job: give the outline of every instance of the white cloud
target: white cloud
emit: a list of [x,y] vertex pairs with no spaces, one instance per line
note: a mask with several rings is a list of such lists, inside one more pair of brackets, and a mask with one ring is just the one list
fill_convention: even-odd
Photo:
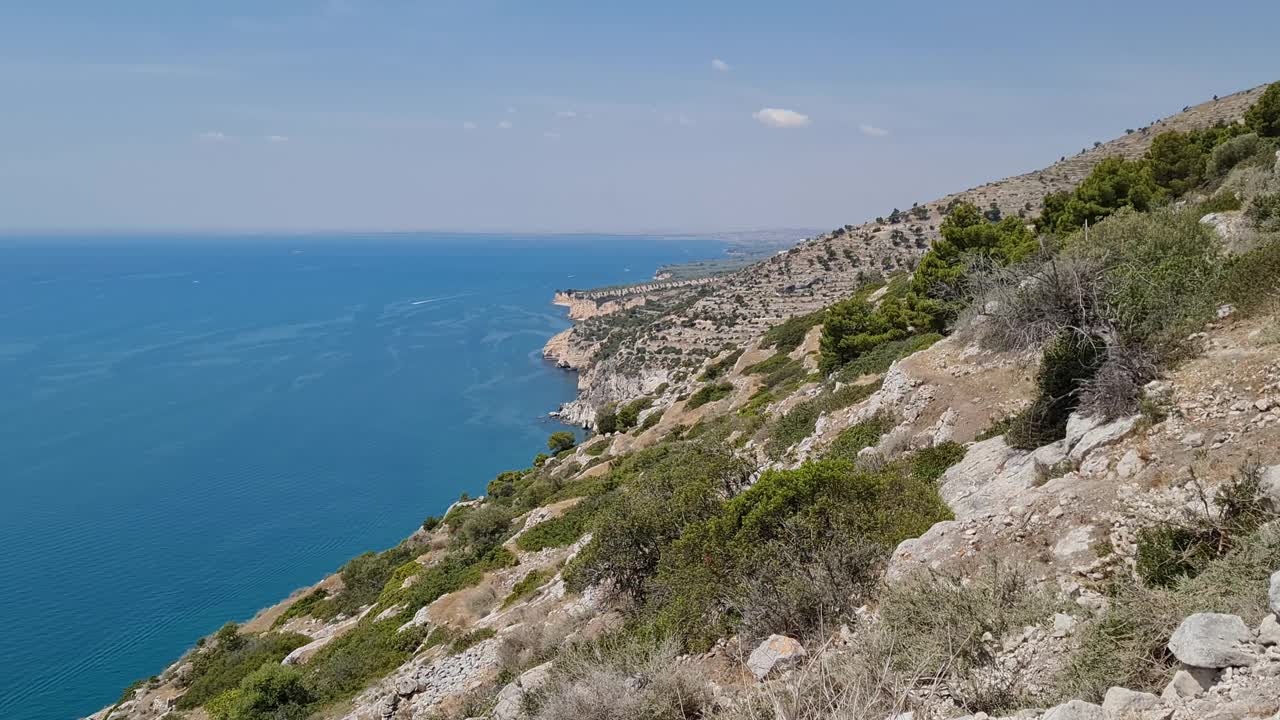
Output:
[[471,121],[467,121],[462,123],[462,129],[469,131],[477,129],[477,124]]
[[731,66],[726,62],[718,58],[714,58],[710,64],[713,69],[720,72],[727,72],[731,70]]
[[513,127],[513,123],[506,120],[498,122],[497,127],[500,129],[510,129]]
[[284,143],[289,142],[290,138],[287,136],[275,134],[273,135],[268,135],[266,139],[271,143]]
[[556,113],[557,117],[567,119],[572,119],[578,117],[578,112],[571,110],[567,110],[565,111],[560,111]]
[[859,127],[859,131],[865,135],[873,137],[883,137],[890,134],[887,129],[882,128],[868,124],[861,124]]
[[810,124],[809,116],[789,109],[769,108],[764,108],[754,114],[755,119],[767,126],[775,128],[797,128],[806,126]]
[[232,139],[231,137],[220,131],[205,131],[197,134],[196,139],[202,142],[215,143],[226,142]]

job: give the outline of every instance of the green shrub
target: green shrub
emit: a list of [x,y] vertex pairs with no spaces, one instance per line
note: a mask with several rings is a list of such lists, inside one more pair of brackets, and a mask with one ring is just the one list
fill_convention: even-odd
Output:
[[1269,228],[1273,225],[1280,225],[1280,193],[1268,193],[1255,196],[1246,212],[1246,217],[1252,221],[1256,226],[1263,228]]
[[370,616],[318,651],[304,667],[304,682],[318,701],[325,702],[348,697],[363,689],[373,679],[382,677],[408,660],[425,637],[426,627],[415,627],[399,633],[398,628],[411,617],[411,612],[405,612],[377,623]]
[[207,705],[207,709],[212,720],[290,720],[295,718],[299,720],[308,716],[307,706],[314,700],[313,694],[304,684],[301,672],[295,668],[274,664],[264,664],[241,681],[238,687],[221,694]]
[[825,310],[820,310],[815,312],[790,318],[782,323],[771,328],[764,335],[761,347],[774,347],[779,353],[784,355],[793,351],[801,345],[807,332],[824,321]]
[[1015,417],[1010,424],[1006,437],[1010,446],[1023,449],[1034,449],[1064,437],[1068,418],[1079,404],[1079,390],[1082,384],[1096,373],[1101,361],[1101,342],[1091,338],[1081,338],[1068,331],[1046,347],[1037,376],[1037,395],[1031,406]]
[[926,333],[908,337],[898,341],[883,343],[842,367],[834,377],[841,381],[852,381],[864,375],[877,375],[886,372],[892,364],[898,360],[928,348],[935,343],[943,339],[943,335],[936,333]]
[[1269,576],[1280,564],[1280,538],[1274,530],[1266,527],[1241,539],[1229,553],[1209,563],[1197,577],[1174,579],[1169,587],[1143,586],[1123,578],[1111,589],[1107,614],[1080,634],[1080,648],[1071,655],[1060,680],[1061,695],[1098,701],[1112,685],[1158,693],[1167,683],[1177,664],[1166,646],[1169,638],[1185,617],[1198,612],[1216,612],[1240,615],[1252,628],[1269,611],[1267,597]]
[[301,634],[272,632],[263,635],[253,636],[236,635],[236,641],[222,640],[212,647],[203,649],[192,658],[192,668],[188,690],[178,699],[178,709],[190,709],[202,705],[225,692],[237,688],[245,678],[264,665],[278,665],[284,657],[297,648],[308,643],[312,640]]
[[661,420],[665,411],[664,409],[658,409],[646,416],[644,421],[641,423],[640,428],[641,432],[646,431],[656,426]]
[[477,629],[460,636],[453,641],[450,645],[450,650],[451,654],[459,654],[480,643],[496,636],[496,631],[492,628],[487,627]]
[[454,534],[452,541],[454,545],[470,548],[479,555],[502,543],[511,533],[511,522],[515,514],[511,509],[493,502],[487,502],[470,512]]
[[1145,160],[1135,161],[1115,157],[1102,160],[1079,186],[1071,192],[1052,193],[1044,198],[1044,208],[1038,223],[1043,231],[1067,234],[1082,227],[1087,223],[1093,224],[1122,208],[1131,208],[1140,212],[1149,210],[1160,194],[1160,189],[1152,178],[1150,164]]
[[593,513],[596,509],[592,501],[588,500],[579,503],[558,517],[544,521],[521,533],[516,540],[516,547],[527,552],[536,552],[549,547],[563,547],[571,544],[580,538],[586,531]]
[[765,447],[766,453],[773,458],[781,457],[791,446],[809,436],[815,431],[817,420],[822,414],[848,407],[868,397],[879,388],[879,384],[851,385],[844,386],[838,390],[827,388],[813,398],[799,403],[781,417],[776,420],[771,428]]
[[1204,181],[1208,159],[1208,150],[1194,134],[1170,131],[1159,134],[1155,137],[1147,152],[1152,179],[1158,186],[1175,197],[1179,196],[1198,186]]
[[440,516],[432,515],[424,519],[421,525],[422,529],[426,532],[432,532],[440,526],[442,519]]
[[927,329],[935,326],[934,305],[908,293],[904,298],[886,297],[875,307],[866,302],[855,299],[835,304],[828,311],[821,338],[821,367],[828,372],[853,361],[882,345],[907,338],[918,329]]
[[989,425],[975,437],[975,442],[981,442],[1002,435],[1006,435],[1013,425],[1017,418],[1017,414],[994,418]]
[[1251,131],[1262,137],[1272,138],[1280,137],[1280,83],[1272,83],[1264,92],[1256,103],[1247,110],[1244,116],[1245,124]]
[[501,608],[505,609],[528,597],[533,595],[553,577],[553,573],[545,570],[534,570],[527,574],[513,586],[512,590],[502,603]]
[[[1272,239],[1266,243],[1248,252],[1231,259],[1227,266],[1223,283],[1223,299],[1233,305],[1242,315],[1275,307],[1277,300],[1280,296],[1280,239]],[[1276,197],[1280,202],[1280,193]]]
[[643,397],[621,406],[617,411],[617,429],[621,431],[626,431],[636,427],[640,413],[652,405],[653,401],[652,398]]
[[1231,170],[1245,162],[1257,159],[1268,159],[1270,147],[1255,133],[1248,133],[1227,140],[1213,149],[1209,160],[1207,169],[1210,176],[1221,179],[1225,177]]
[[1229,190],[1222,190],[1200,204],[1197,208],[1196,213],[1201,215],[1239,210],[1242,206],[1242,202],[1236,193]]
[[614,404],[608,404],[597,411],[595,419],[595,431],[600,434],[608,434],[617,431],[618,427],[616,412],[616,408]]
[[547,446],[550,452],[555,455],[573,448],[576,444],[576,439],[573,433],[568,431],[557,431],[550,435],[547,442]]
[[[839,598],[845,588],[862,587],[875,560],[890,552],[902,540],[920,535],[936,521],[952,517],[931,483],[916,483],[900,466],[889,466],[879,471],[861,470],[846,461],[821,461],[787,471],[767,470],[756,483],[704,520],[690,524],[661,556],[653,602],[660,627],[700,649],[732,629],[746,614],[758,620],[752,632],[807,631],[813,628],[770,626],[775,621],[784,625],[824,614],[831,621],[861,602],[861,597],[847,597],[830,607],[822,598],[803,593],[777,599],[776,612],[764,612],[749,605],[763,596],[751,589],[760,579],[759,564],[797,557],[831,558],[823,549],[831,538],[853,538],[867,547],[855,553],[856,566],[822,585],[838,591],[823,596]],[[814,568],[795,568],[793,589],[803,585],[799,578]]]
[[1137,553],[1135,571],[1148,585],[1158,587],[1170,587],[1183,578],[1195,576],[1212,558],[1212,553],[1197,533],[1189,529],[1166,525],[1158,525],[1140,529],[1137,536]]
[[955,442],[946,442],[935,446],[917,451],[909,458],[910,475],[919,482],[936,482],[951,467],[963,459],[967,452],[965,447]]
[[839,434],[825,453],[824,458],[829,459],[840,459],[852,461],[857,459],[859,452],[866,448],[875,446],[883,435],[894,427],[894,421],[890,416],[883,414],[878,414],[870,418],[847,428]]
[[734,388],[732,384],[727,382],[705,385],[688,398],[685,408],[694,409],[711,402],[715,402],[730,396]]
[[586,446],[584,450],[585,454],[591,457],[597,457],[601,455],[611,446],[612,442],[610,439],[603,438]]
[[743,374],[748,375],[762,374],[767,375],[771,374],[781,369],[788,367],[797,362],[784,352],[779,352],[766,359],[749,366],[744,369]]
[[703,381],[710,381],[717,380],[731,370],[744,352],[742,347],[731,352],[724,357],[711,363],[703,373],[698,378]]

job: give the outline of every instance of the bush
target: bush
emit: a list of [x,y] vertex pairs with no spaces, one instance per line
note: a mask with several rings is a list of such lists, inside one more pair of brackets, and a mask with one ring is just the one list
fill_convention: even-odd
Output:
[[902,298],[885,297],[877,308],[858,298],[835,304],[828,311],[821,338],[821,367],[828,372],[853,361],[882,345],[907,338],[920,329],[927,329],[935,325],[935,317],[930,313],[934,306],[910,294]]
[[631,429],[637,426],[640,413],[652,405],[653,400],[647,397],[643,397],[626,404],[619,408],[617,412],[617,430],[626,431]]
[[309,689],[304,685],[302,675],[296,668],[274,664],[265,664],[244,678],[236,689],[225,692],[208,704],[207,709],[211,718],[215,720],[285,720],[305,718],[308,714],[307,707],[314,699]]
[[677,661],[678,645],[673,641],[608,640],[575,650],[556,660],[549,683],[545,689],[532,699],[531,717],[535,720],[691,720],[708,717],[712,707],[712,697],[708,683],[698,664]]
[[572,449],[576,444],[576,439],[573,433],[568,431],[558,431],[551,434],[548,439],[547,444],[548,450],[554,455]]
[[502,603],[501,608],[505,609],[526,598],[533,595],[553,576],[551,572],[544,570],[535,570],[530,572],[514,585],[512,590]]
[[1252,628],[1268,612],[1267,591],[1270,574],[1280,565],[1280,537],[1274,529],[1266,527],[1240,540],[1229,553],[1209,563],[1197,577],[1174,579],[1169,587],[1146,587],[1123,579],[1110,590],[1109,608],[1104,616],[1081,634],[1081,646],[1070,658],[1060,680],[1062,694],[1097,701],[1112,686],[1159,693],[1178,665],[1165,644],[1185,617],[1198,612],[1216,612],[1240,615]]
[[1258,227],[1268,229],[1275,225],[1280,225],[1280,193],[1259,194],[1252,200],[1245,216],[1252,221]]
[[993,667],[996,646],[983,639],[986,634],[998,639],[1043,621],[1054,611],[1051,596],[1035,588],[1027,576],[1013,568],[994,565],[968,580],[922,570],[889,587],[879,602],[879,633],[873,637],[868,654],[909,677],[927,677],[948,689],[954,702],[967,711],[1000,714],[1025,706],[1017,671],[1011,676],[983,683],[981,669]]
[[834,378],[840,381],[852,381],[864,375],[877,375],[885,372],[898,360],[928,348],[944,338],[940,333],[926,333],[908,337],[898,341],[884,343],[867,352],[841,368]]
[[486,627],[477,629],[462,635],[455,639],[450,645],[450,650],[451,654],[459,654],[476,645],[484,641],[495,637],[497,633],[493,628]]
[[1172,131],[1157,134],[1147,152],[1152,179],[1157,185],[1175,197],[1179,196],[1198,186],[1204,181],[1208,159],[1208,149],[1201,144],[1193,134]]
[[1242,202],[1236,193],[1229,190],[1222,190],[1200,204],[1197,208],[1196,213],[1202,215],[1239,210],[1242,206]]
[[1280,83],[1272,83],[1263,93],[1259,99],[1244,115],[1245,124],[1251,131],[1262,137],[1272,138],[1280,137]]
[[585,454],[591,457],[597,457],[603,454],[611,446],[612,441],[606,438],[603,438],[586,446],[584,450]]
[[708,385],[705,385],[688,398],[685,408],[694,409],[706,404],[724,399],[732,394],[734,387],[731,383],[725,382]]
[[1219,179],[1224,178],[1231,170],[1245,162],[1258,158],[1265,158],[1269,153],[1269,146],[1256,134],[1251,133],[1231,138],[1214,148],[1209,159],[1207,169],[1209,175]]
[[782,323],[771,328],[766,332],[761,343],[761,347],[774,347],[779,353],[784,355],[793,351],[800,346],[809,330],[823,322],[826,310],[820,310],[815,312],[790,318]]
[[189,709],[202,705],[223,693],[238,687],[245,678],[264,665],[277,665],[292,651],[310,642],[310,638],[296,633],[269,633],[257,636],[243,636],[236,634],[233,624],[228,635],[226,627],[218,634],[223,636],[213,647],[202,649],[192,659],[192,670],[187,691],[179,698],[178,709]]
[[617,423],[616,408],[613,404],[608,404],[596,411],[595,422],[595,431],[600,434],[608,434],[614,432],[618,429]]
[[[724,505],[723,509],[687,527],[661,556],[653,601],[660,627],[697,649],[707,647],[745,617],[754,618],[753,632],[807,632],[814,628],[801,626],[819,616],[834,622],[861,602],[861,594],[841,595],[841,591],[862,588],[876,558],[886,556],[902,540],[920,535],[937,521],[952,517],[931,483],[915,483],[900,466],[889,466],[878,471],[862,470],[845,461],[822,461],[786,471],[766,471],[754,485]],[[786,569],[789,595],[776,598],[768,609],[748,607],[762,596],[751,588],[761,581],[759,568],[765,561],[780,570],[787,560],[807,559],[816,564]],[[835,538],[856,538],[859,549],[843,545],[837,549],[853,551],[853,567],[838,569],[819,567],[831,559],[829,541]],[[805,580],[820,582],[818,587],[804,587]]]
[[825,459],[840,459],[852,461],[857,460],[859,452],[866,448],[875,446],[883,435],[894,427],[894,421],[890,416],[883,414],[878,414],[870,418],[847,428],[838,435],[824,455]]
[[1012,421],[1006,436],[1010,446],[1023,449],[1034,449],[1065,437],[1067,419],[1079,404],[1078,392],[1083,382],[1093,376],[1100,364],[1101,340],[1079,337],[1069,331],[1060,336],[1045,349],[1037,377],[1037,395],[1032,404]]
[[936,482],[951,467],[962,460],[965,456],[967,451],[965,447],[955,442],[946,442],[935,446],[917,451],[910,458],[909,465],[912,478],[920,482]]
[[1227,266],[1223,286],[1223,299],[1235,306],[1238,312],[1246,314],[1275,307],[1277,300],[1280,296],[1280,239],[1272,239],[1267,243],[1244,254],[1234,257]]
[[704,381],[710,381],[718,379],[731,370],[744,352],[743,348],[738,348],[722,358],[711,363],[698,379]]
[[848,407],[868,397],[879,388],[879,384],[867,384],[859,385],[849,384],[836,390],[832,387],[826,388],[815,397],[797,404],[789,411],[774,422],[765,445],[766,454],[773,458],[781,457],[791,446],[809,436],[815,431],[818,418],[823,414]]
[[1150,165],[1146,160],[1135,161],[1114,157],[1105,159],[1098,163],[1088,177],[1074,191],[1050,194],[1045,197],[1043,212],[1038,222],[1041,229],[1050,232],[1066,234],[1083,227],[1086,223],[1093,224],[1122,208],[1129,208],[1141,212],[1149,210],[1160,194],[1160,189],[1152,177]]
[[516,540],[516,547],[527,552],[536,552],[549,547],[562,547],[572,544],[584,534],[596,508],[591,500],[585,500],[574,506],[558,517],[544,521],[521,533]]
[[475,554],[482,554],[501,544],[511,533],[511,522],[515,514],[509,508],[490,502],[473,510],[457,530],[453,538],[454,544],[471,549]]

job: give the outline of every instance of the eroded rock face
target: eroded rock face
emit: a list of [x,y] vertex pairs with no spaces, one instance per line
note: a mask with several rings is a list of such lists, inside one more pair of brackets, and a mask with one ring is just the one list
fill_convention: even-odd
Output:
[[772,673],[782,671],[794,665],[808,655],[800,642],[790,637],[774,634],[761,644],[750,654],[747,664],[749,669],[758,680],[763,680]]
[[1271,576],[1269,588],[1269,606],[1273,613],[1280,614],[1280,570]]
[[1169,650],[1184,664],[1201,668],[1221,668],[1252,665],[1255,659],[1246,646],[1252,642],[1252,633],[1239,616],[1214,613],[1198,613],[1185,618],[1168,643]]
[[524,709],[524,699],[530,693],[535,692],[545,686],[550,677],[552,662],[547,662],[524,672],[514,681],[505,686],[498,694],[494,714],[495,720],[518,720],[526,716]]

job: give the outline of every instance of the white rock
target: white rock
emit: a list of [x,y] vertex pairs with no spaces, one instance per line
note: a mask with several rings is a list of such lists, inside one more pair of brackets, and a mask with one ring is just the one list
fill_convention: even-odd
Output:
[[1208,690],[1214,684],[1216,677],[1216,671],[1205,671],[1201,669],[1182,669],[1177,671],[1160,696],[1165,700],[1171,702],[1195,697]]
[[1055,613],[1053,625],[1054,631],[1054,637],[1062,638],[1070,634],[1078,622],[1072,616],[1064,613]]
[[1190,447],[1199,447],[1203,445],[1205,440],[1203,432],[1190,432],[1183,436],[1181,441],[1183,445]]
[[1252,633],[1239,616],[1215,613],[1198,613],[1185,618],[1168,643],[1168,648],[1184,664],[1201,668],[1220,668],[1252,665],[1256,660],[1246,649],[1239,647],[1252,642]]
[[1258,639],[1259,643],[1265,646],[1273,646],[1280,645],[1280,624],[1274,614],[1268,614],[1262,621],[1258,629]]
[[1134,691],[1119,687],[1112,687],[1107,692],[1101,706],[1106,713],[1108,720],[1164,720],[1172,714],[1172,709],[1164,706],[1161,698],[1149,693]]
[[750,655],[747,662],[748,667],[758,680],[762,680],[775,671],[782,671],[794,665],[808,655],[805,649],[798,641],[790,637],[774,634],[758,646]]
[[1135,415],[1117,420],[1107,424],[1095,427],[1082,435],[1072,448],[1069,455],[1070,459],[1077,463],[1082,462],[1090,453],[1099,448],[1113,444],[1130,434],[1138,423],[1140,416]]
[[1116,469],[1118,475],[1122,478],[1128,479],[1137,475],[1145,466],[1145,462],[1136,449],[1130,449],[1124,455],[1118,463]]
[[550,677],[552,663],[548,662],[523,672],[518,678],[502,688],[498,694],[494,712],[495,720],[517,720],[525,716],[524,709],[524,698],[527,694],[538,690],[545,686]]
[[1107,720],[1103,708],[1097,705],[1079,700],[1073,700],[1065,704],[1054,707],[1043,716],[1043,720]]
[[1055,544],[1053,551],[1055,557],[1065,563],[1074,557],[1088,551],[1092,542],[1092,535],[1094,528],[1091,524],[1075,528]]
[[[1273,465],[1262,469],[1259,489],[1265,501],[1269,503],[1273,511],[1280,511],[1280,465]],[[1273,590],[1272,601],[1272,610],[1280,613],[1280,608],[1277,608],[1276,597]],[[1273,580],[1273,589],[1275,585]]]
[[1273,613],[1280,614],[1280,571],[1272,574],[1269,587],[1269,606]]

